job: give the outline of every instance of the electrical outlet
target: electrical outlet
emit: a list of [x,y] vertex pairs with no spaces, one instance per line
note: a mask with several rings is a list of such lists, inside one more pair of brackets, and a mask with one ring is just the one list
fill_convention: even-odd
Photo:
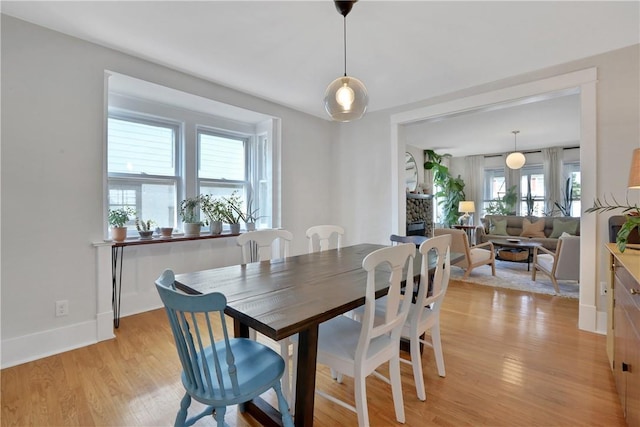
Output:
[[601,296],[605,296],[607,293],[607,282],[600,282],[600,294]]
[[60,300],[55,302],[55,313],[56,317],[65,316],[69,314],[68,311],[68,300]]

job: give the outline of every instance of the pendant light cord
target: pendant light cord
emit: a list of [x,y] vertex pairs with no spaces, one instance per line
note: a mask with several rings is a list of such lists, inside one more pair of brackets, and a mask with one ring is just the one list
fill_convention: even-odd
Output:
[[346,26],[346,14],[343,18],[343,32],[344,52],[344,75],[346,78],[347,74],[347,47]]

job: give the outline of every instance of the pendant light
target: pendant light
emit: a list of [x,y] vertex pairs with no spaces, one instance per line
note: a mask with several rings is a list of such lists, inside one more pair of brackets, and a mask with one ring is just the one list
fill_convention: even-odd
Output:
[[325,92],[324,103],[325,109],[334,121],[346,122],[356,120],[362,117],[366,111],[368,104],[368,94],[366,88],[362,82],[356,78],[347,75],[346,65],[347,61],[346,34],[346,17],[357,0],[353,1],[344,1],[334,0],[335,6],[339,13],[343,16],[344,22],[343,26],[344,42],[344,76],[339,77],[332,82],[327,88]]
[[506,161],[506,165],[511,169],[519,169],[523,167],[526,161],[526,159],[523,153],[517,151],[516,141],[516,137],[520,130],[515,130],[511,132],[514,134],[514,151],[507,156]]

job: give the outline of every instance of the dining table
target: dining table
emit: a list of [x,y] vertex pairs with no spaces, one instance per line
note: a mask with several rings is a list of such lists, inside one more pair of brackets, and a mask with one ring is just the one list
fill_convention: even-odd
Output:
[[[294,256],[286,258],[217,268],[176,275],[176,287],[187,294],[202,294],[217,292],[224,294],[227,300],[226,314],[233,319],[235,337],[249,337],[249,327],[276,341],[298,333],[298,352],[294,425],[299,426],[313,426],[317,347],[319,327],[321,323],[365,304],[366,274],[361,262],[370,252],[387,246],[375,244],[358,244],[337,249]],[[245,404],[244,410],[263,425],[282,425],[280,413],[261,397]],[[383,296],[388,290],[388,278],[383,274],[376,274],[376,298]],[[421,256],[417,250],[414,262],[414,275],[420,275]],[[452,254],[452,263],[454,257],[463,254]],[[429,265],[432,270],[436,265]]]

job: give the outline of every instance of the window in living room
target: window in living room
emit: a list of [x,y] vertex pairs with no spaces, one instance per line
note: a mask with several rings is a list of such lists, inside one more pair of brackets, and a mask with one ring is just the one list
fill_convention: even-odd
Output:
[[484,168],[484,197],[482,209],[483,216],[491,202],[503,196],[505,189],[505,172],[504,168]]
[[571,186],[571,198],[572,202],[570,211],[572,217],[581,217],[581,179],[580,164],[579,160],[574,162],[567,162],[563,164],[563,173],[566,178],[570,178]]
[[[534,216],[540,217],[544,216],[545,202],[545,189],[543,165],[527,165],[521,169],[520,193],[520,211],[521,215]],[[531,205],[527,202],[527,197],[529,193],[529,188],[531,197]]]

